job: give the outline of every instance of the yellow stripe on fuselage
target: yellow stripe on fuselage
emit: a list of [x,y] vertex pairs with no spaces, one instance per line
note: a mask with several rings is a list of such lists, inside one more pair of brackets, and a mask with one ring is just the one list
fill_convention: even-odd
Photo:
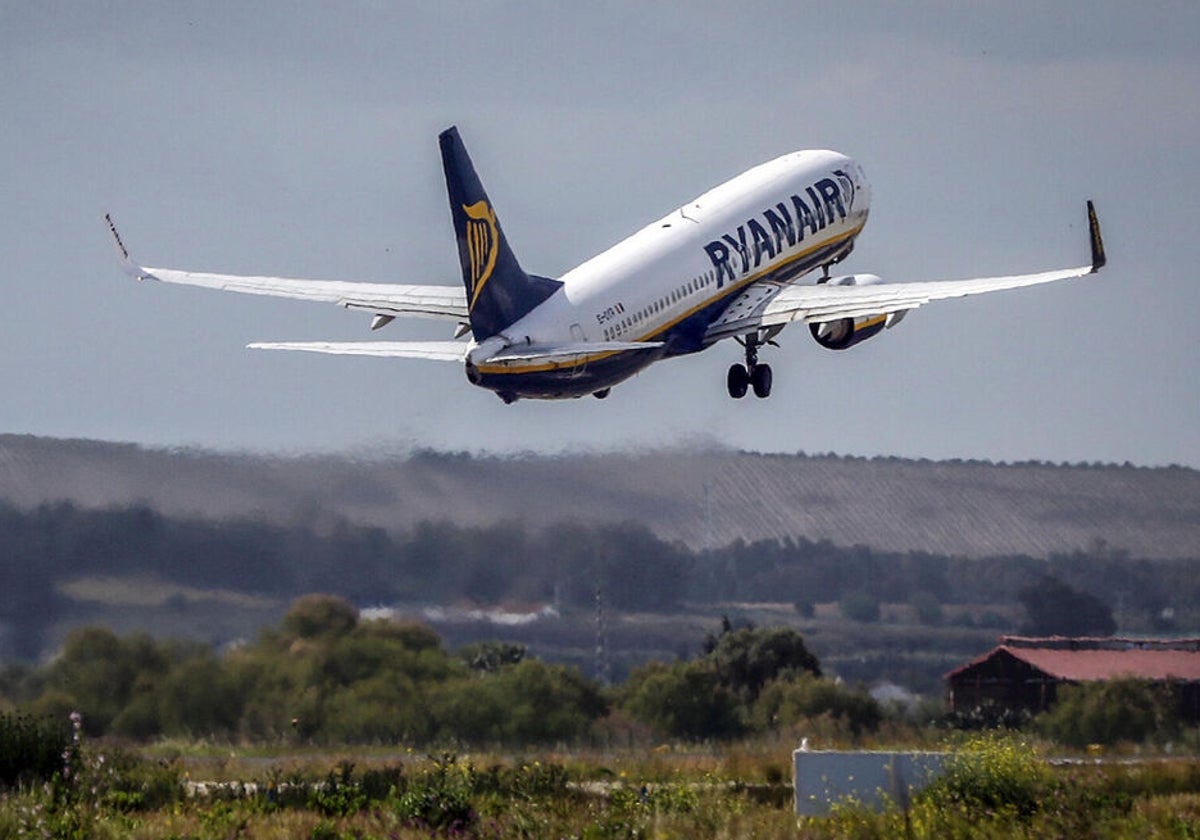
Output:
[[[809,248],[727,286],[712,297],[708,298],[652,331],[629,340],[635,342],[652,340],[699,311],[706,308],[770,274],[827,247],[857,236],[865,225],[865,221],[855,228]],[[477,369],[483,374],[518,374],[542,372],[580,366],[604,359],[625,351],[605,351],[597,353],[584,355],[577,361],[569,363],[540,362],[532,363],[527,366],[514,366],[499,364],[480,364]]]

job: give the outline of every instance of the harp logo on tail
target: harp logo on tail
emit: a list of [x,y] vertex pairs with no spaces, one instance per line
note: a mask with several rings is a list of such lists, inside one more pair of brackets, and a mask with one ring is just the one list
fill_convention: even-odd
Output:
[[463,210],[467,217],[466,228],[470,265],[469,308],[473,308],[496,266],[499,248],[499,236],[495,213],[486,199],[471,205],[463,205]]

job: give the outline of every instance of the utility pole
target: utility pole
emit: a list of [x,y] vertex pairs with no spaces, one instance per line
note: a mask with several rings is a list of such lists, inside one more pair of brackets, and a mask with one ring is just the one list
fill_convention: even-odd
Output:
[[606,687],[611,684],[611,675],[607,652],[607,641],[606,637],[607,621],[604,605],[601,576],[597,573],[595,591],[595,678],[600,685]]

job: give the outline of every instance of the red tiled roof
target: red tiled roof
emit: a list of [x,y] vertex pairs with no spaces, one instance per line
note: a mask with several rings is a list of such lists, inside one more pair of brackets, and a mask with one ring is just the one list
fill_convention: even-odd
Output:
[[1002,645],[987,654],[952,672],[948,676],[957,676],[1003,652],[1051,676],[1068,681],[1101,681],[1125,676],[1154,680],[1177,679],[1187,681],[1200,681],[1200,650],[1077,650],[1015,647]]

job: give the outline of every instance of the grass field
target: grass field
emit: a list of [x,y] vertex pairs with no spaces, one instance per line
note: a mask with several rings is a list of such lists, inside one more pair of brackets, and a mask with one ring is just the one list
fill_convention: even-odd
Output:
[[909,809],[875,813],[846,804],[827,817],[798,820],[792,811],[790,754],[774,745],[748,744],[720,749],[674,748],[604,752],[548,752],[526,756],[479,754],[425,756],[383,747],[344,755],[333,752],[241,750],[226,746],[164,743],[137,754],[112,745],[92,744],[76,755],[70,778],[8,792],[0,798],[0,837],[147,838],[366,838],[469,837],[682,838],[1051,837],[1200,837],[1200,759],[1167,757],[1145,762],[1051,766],[1026,744],[1000,739],[980,739],[961,747],[963,759],[944,780],[916,798]]

